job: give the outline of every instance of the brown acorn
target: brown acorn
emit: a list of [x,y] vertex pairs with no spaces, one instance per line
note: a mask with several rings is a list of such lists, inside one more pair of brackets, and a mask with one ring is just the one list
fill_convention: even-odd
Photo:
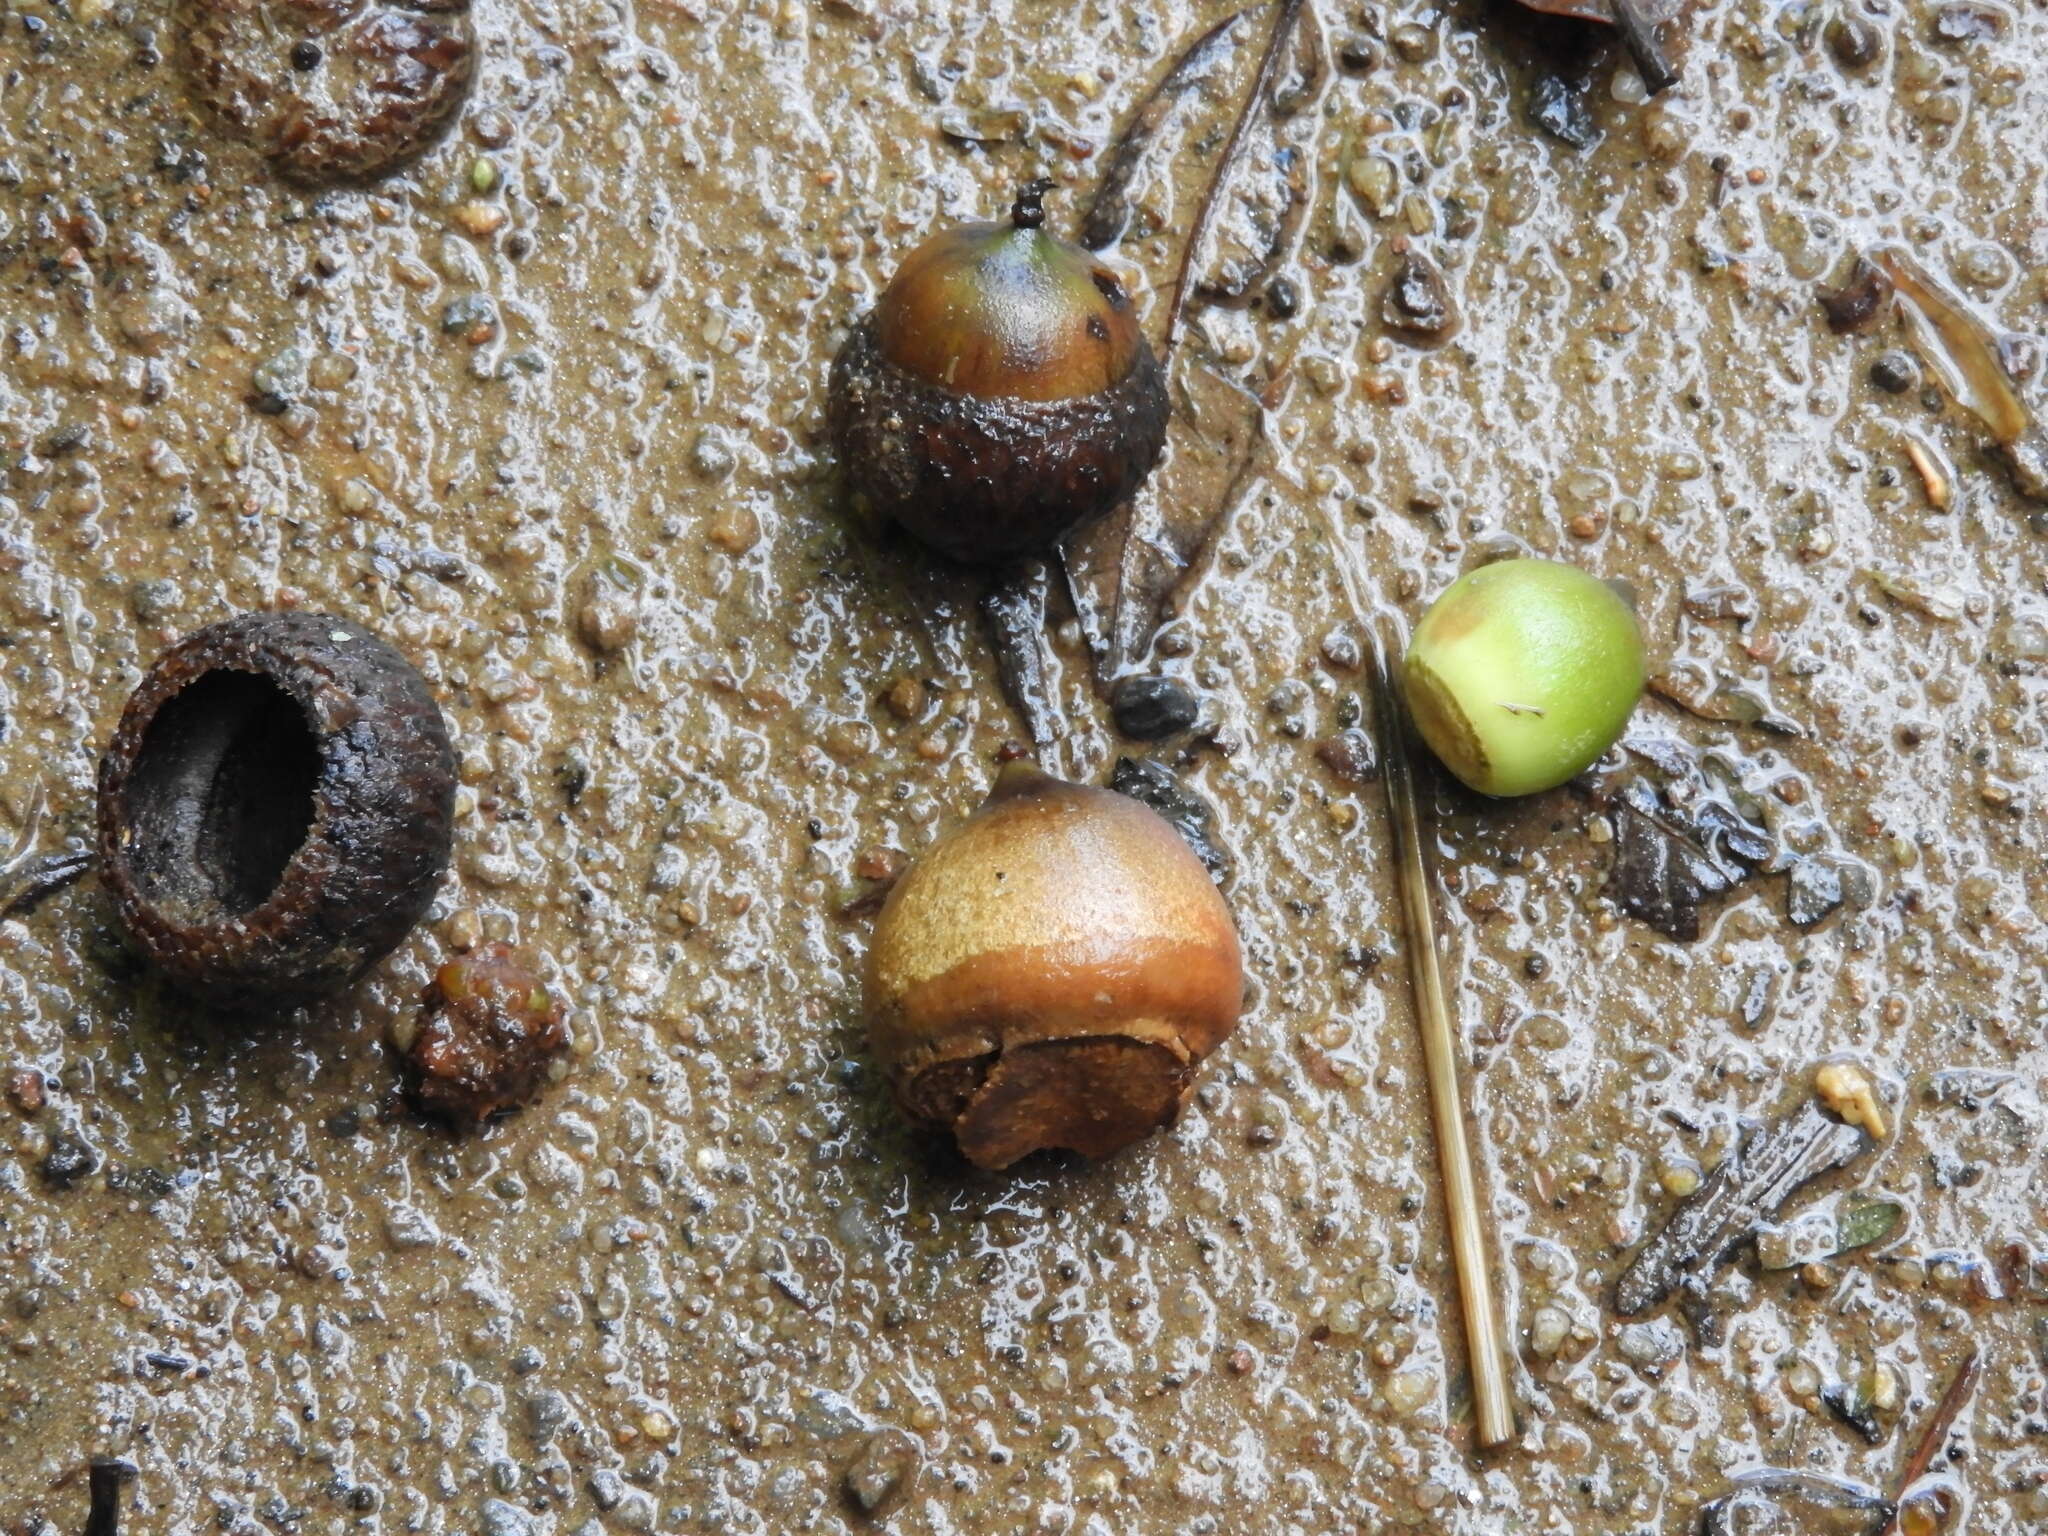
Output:
[[1006,767],[985,805],[923,854],[894,886],[877,920],[866,967],[864,1000],[871,1045],[907,1117],[951,1134],[968,1160],[994,1170],[1040,1149],[1063,1148],[1101,1158],[1175,1120],[1207,1055],[1235,1028],[1243,1000],[1242,956],[1230,913],[1201,864],[1173,828],[1145,805],[1110,790],[1064,782],[1019,762]]
[[1088,252],[1043,230],[1043,180],[1024,187],[1007,223],[976,223],[939,232],[910,253],[873,310],[859,321],[834,361],[827,404],[831,436],[853,491],[932,548],[959,561],[988,564],[1046,551],[1064,534],[1135,492],[1163,448],[1168,411],[1166,383],[1120,279]]

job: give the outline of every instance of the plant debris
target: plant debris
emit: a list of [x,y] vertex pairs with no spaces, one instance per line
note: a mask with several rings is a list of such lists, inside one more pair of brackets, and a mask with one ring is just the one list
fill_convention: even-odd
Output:
[[1831,1118],[1809,1097],[1787,1116],[1768,1126],[1755,1126],[1671,1216],[1663,1228],[1645,1244],[1616,1284],[1615,1310],[1625,1318],[1641,1314],[1683,1284],[1704,1284],[1732,1252],[1806,1184],[1869,1150],[1873,1143],[1863,1130]]
[[[1280,120],[1301,114],[1323,76],[1323,51],[1301,0],[1275,0],[1271,31],[1178,253],[1159,351],[1174,390],[1174,414],[1166,455],[1139,494],[1073,535],[1060,550],[1065,580],[1102,684],[1143,656],[1164,617],[1194,581],[1254,465],[1269,403],[1261,395],[1206,365],[1174,370],[1174,356],[1192,301],[1240,303],[1261,290],[1291,249],[1310,200],[1307,154],[1278,140]],[[1215,88],[1247,11],[1237,13],[1197,39],[1146,97],[1108,158],[1105,175],[1082,222],[1081,243],[1096,249],[1120,239],[1133,222],[1140,182],[1157,178],[1182,150],[1212,145],[1223,127],[1198,118],[1198,103],[1221,109],[1228,99]],[[1254,236],[1227,243],[1217,272],[1195,279],[1240,166],[1265,162],[1276,172],[1276,186],[1253,190],[1241,203]],[[1283,63],[1291,58],[1298,65],[1283,87]],[[1154,273],[1152,288],[1167,288],[1164,273]],[[1249,150],[1257,125],[1264,149]]]
[[1203,569],[1229,510],[1236,505],[1259,460],[1257,449],[1266,411],[1259,400],[1203,363],[1177,370],[1174,415],[1165,456],[1139,494],[1073,535],[1060,552],[1069,590],[1100,679],[1113,677],[1143,657],[1162,622],[1182,603]]
[[1614,801],[1615,855],[1608,877],[1608,890],[1623,913],[1682,943],[1699,938],[1702,906],[1760,872],[1776,853],[1770,834],[1715,799],[1675,802],[1668,789],[1654,789],[1640,777],[1622,786]]
[[1050,572],[1046,561],[1034,558],[998,575],[982,593],[979,600],[1005,695],[1025,725],[1034,746],[1044,748],[1059,736],[1061,716],[1047,685],[1047,649],[1044,634]]
[[1954,624],[1963,616],[1963,600],[1960,594],[1949,588],[1923,586],[1911,578],[1895,575],[1873,567],[1859,572],[1888,600],[1937,622]]
[[1937,1405],[1913,1451],[1902,1469],[1896,1506],[1879,1532],[1879,1536],[1893,1536],[1899,1527],[1898,1511],[1913,1499],[1914,1488],[1947,1444],[1951,1432],[1981,1373],[1982,1350],[1973,1344]]
[[1549,15],[1563,16],[1616,28],[1650,96],[1654,96],[1676,84],[1679,76],[1666,57],[1657,36],[1657,25],[1676,11],[1677,5],[1643,0],[1519,0],[1527,9]]
[[1234,868],[1234,858],[1213,832],[1214,810],[1202,796],[1185,786],[1170,769],[1153,759],[1122,756],[1116,763],[1107,787],[1150,807],[1181,834],[1217,884],[1228,883]]
[[1878,1199],[1851,1201],[1837,1214],[1835,1242],[1832,1256],[1837,1256],[1888,1241],[1898,1233],[1904,1222],[1904,1208],[1896,1201]]
[[1879,246],[1869,259],[1885,272],[1920,321],[1922,351],[1941,378],[1944,389],[1989,430],[1997,456],[2004,462],[2022,496],[2048,502],[2048,440],[2012,379],[1999,338],[1904,249],[1894,246]]
[[1105,161],[1103,177],[1080,225],[1079,242],[1090,250],[1100,250],[1118,242],[1132,225],[1136,206],[1136,191],[1142,176],[1179,147],[1166,135],[1195,93],[1211,94],[1217,75],[1230,58],[1238,40],[1237,30],[1250,11],[1238,11],[1216,24],[1189,46],[1145,97]]
[[43,787],[37,782],[14,844],[0,860],[0,921],[28,915],[42,902],[80,879],[94,866],[93,856],[85,850],[70,849],[39,855],[33,851],[41,834],[47,810]]
[[1781,1502],[1788,1498],[1823,1508],[1866,1512],[1889,1521],[1895,1505],[1877,1489],[1855,1480],[1813,1472],[1761,1466],[1730,1478],[1730,1491],[1701,1507],[1700,1536],[1731,1536],[1759,1528],[1752,1522],[1740,1517],[1753,1510],[1777,1511]]
[[1682,663],[1648,677],[1647,690],[1699,719],[1715,723],[1754,726],[1769,733],[1794,738],[1805,737],[1806,731],[1795,721],[1775,710],[1766,696],[1746,685],[1732,682],[1696,664]]
[[1869,1444],[1874,1446],[1883,1443],[1885,1431],[1872,1403],[1861,1391],[1843,1383],[1835,1383],[1821,1389],[1820,1398],[1823,1405],[1836,1420],[1854,1431]]
[[1894,285],[1883,269],[1859,253],[1849,275],[1839,287],[1819,289],[1817,297],[1831,331],[1837,334],[1861,334],[1873,328],[1881,317],[1894,292]]
[[137,1467],[125,1460],[104,1456],[92,1458],[88,1467],[89,1510],[83,1536],[117,1536],[120,1511],[119,1501],[122,1487],[137,1475]]

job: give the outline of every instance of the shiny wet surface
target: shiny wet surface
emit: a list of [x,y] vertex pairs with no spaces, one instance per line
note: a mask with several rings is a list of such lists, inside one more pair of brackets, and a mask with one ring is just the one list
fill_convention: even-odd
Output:
[[[856,1012],[865,878],[978,804],[1017,722],[998,691],[968,582],[927,582],[916,554],[847,518],[823,444],[823,381],[843,331],[936,221],[991,217],[1031,173],[1060,176],[1051,218],[1072,221],[1131,102],[1221,7],[1002,3],[956,18],[897,1],[479,10],[480,78],[457,132],[397,182],[317,196],[280,185],[188,102],[164,7],[11,5],[0,38],[0,822],[11,836],[44,786],[47,849],[88,828],[95,757],[147,662],[171,637],[235,610],[299,604],[369,623],[421,667],[458,732],[457,866],[428,923],[353,994],[303,1017],[231,1026],[169,997],[121,957],[104,896],[88,882],[1,926],[0,1517],[78,1524],[89,1453],[131,1457],[131,1531],[851,1531],[866,1487],[902,1532],[1262,1530],[1685,1531],[1733,1470],[1765,1463],[1891,1482],[1970,1339],[1986,1363],[1951,1464],[1973,1532],[2021,1533],[2048,1519],[2041,1280],[2048,543],[1961,418],[1869,377],[1901,334],[1830,335],[1812,292],[1858,246],[1902,239],[2003,329],[2038,331],[2048,282],[2048,19],[2016,8],[1987,36],[1916,4],[1876,21],[1878,60],[1845,68],[1816,9],[1723,5],[1692,16],[1680,90],[1647,107],[1619,55],[1597,55],[1574,149],[1529,122],[1539,58],[1527,23],[1471,8],[1380,17],[1367,68],[1323,83],[1297,314],[1199,309],[1185,355],[1280,390],[1262,461],[1162,659],[1197,690],[1218,743],[1181,766],[1216,805],[1255,991],[1179,1128],[1106,1164],[974,1175],[897,1128]],[[1558,554],[1635,587],[1653,664],[1690,697],[1730,684],[1796,735],[1644,703],[1636,731],[1699,755],[1854,898],[1809,929],[1788,921],[1786,877],[1746,882],[1681,946],[1620,915],[1600,889],[1615,827],[1581,788],[1502,807],[1442,796],[1446,907],[1518,1363],[1522,1441],[1476,1461],[1378,786],[1336,776],[1314,748],[1364,713],[1351,602],[1404,615],[1500,548]],[[1894,1140],[1793,1207],[1836,1210],[1852,1186],[1906,1208],[1901,1237],[1810,1270],[1738,1263],[1715,1291],[1727,1338],[1700,1346],[1669,1309],[1623,1325],[1611,1281],[1745,1116],[1777,1113],[1836,1052],[1864,1061],[1893,1095]],[[574,1069],[536,1108],[460,1142],[407,1114],[383,1043],[451,952],[503,937],[538,947],[574,1009]],[[1102,779],[1118,750],[1073,626],[1054,630],[1062,771]],[[1444,270],[1461,328],[1435,351],[1407,346],[1380,319],[1403,238]],[[1875,1447],[1836,1420],[1821,1393],[1890,1377]],[[1931,508],[1905,437],[1945,465],[1955,504]],[[967,149],[940,128],[1015,123],[1024,138]],[[1151,272],[1171,243],[1138,233],[1108,258]],[[1349,7],[1321,6],[1334,55],[1359,27]]]

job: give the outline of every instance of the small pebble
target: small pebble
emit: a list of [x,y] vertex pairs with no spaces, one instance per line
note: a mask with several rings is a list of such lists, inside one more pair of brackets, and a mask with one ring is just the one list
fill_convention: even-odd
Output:
[[915,1479],[923,1459],[920,1446],[906,1431],[891,1427],[872,1434],[845,1475],[845,1488],[861,1511],[873,1517],[895,1507]]
[[1154,675],[1131,675],[1118,680],[1111,692],[1110,705],[1118,731],[1127,738],[1138,740],[1158,740],[1190,729],[1199,718],[1199,701],[1186,686],[1173,678]]
[[914,676],[906,674],[894,678],[882,695],[884,706],[898,721],[909,722],[922,718],[929,702],[929,691],[924,683]]
[[740,504],[726,507],[716,515],[706,529],[705,540],[715,548],[731,555],[743,554],[753,549],[761,537],[760,521],[750,506]]
[[1869,378],[1879,388],[1894,395],[1903,395],[1919,387],[1920,371],[1917,363],[1911,355],[1901,350],[1893,349],[1880,354],[1869,366]]
[[699,430],[694,439],[690,451],[692,468],[699,477],[709,480],[719,480],[730,474],[736,466],[736,455],[726,434],[716,427],[704,427]]
[[1824,35],[1831,52],[1840,65],[1846,69],[1859,70],[1873,63],[1882,53],[1882,33],[1873,21],[1853,10],[1844,10],[1828,23]]
[[45,1184],[54,1189],[67,1189],[97,1171],[101,1165],[100,1154],[94,1146],[72,1133],[60,1132],[50,1138],[48,1149],[38,1165],[38,1171]]

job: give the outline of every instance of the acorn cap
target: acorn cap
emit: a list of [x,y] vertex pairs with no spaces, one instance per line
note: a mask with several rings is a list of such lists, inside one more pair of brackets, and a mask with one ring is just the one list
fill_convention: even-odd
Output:
[[907,1116],[953,1134],[966,1158],[997,1169],[1037,1149],[1066,1148],[1099,1158],[1173,1121],[1191,1088],[1201,1061],[1235,1027],[1243,999],[1242,954],[1228,910],[1200,864],[1177,833],[1151,810],[1115,792],[1053,779],[1028,765],[1012,764],[980,811],[938,841],[897,883],[879,916],[868,958],[865,993],[871,1043]]
[[342,988],[397,944],[425,912],[450,858],[456,770],[445,721],[420,675],[388,644],[353,621],[316,613],[246,613],[197,630],[163,652],[130,698],[99,768],[98,845],[101,874],[123,926],[152,962],[181,990],[224,1006],[290,1005]]
[[1008,223],[973,223],[943,231],[922,242],[903,262],[876,305],[876,343],[883,357],[923,383],[967,396],[1046,402],[1091,396],[1119,385],[1150,349],[1120,278],[1083,248],[1055,238],[1043,228],[1041,199],[1049,183],[1035,182],[1023,189]]

